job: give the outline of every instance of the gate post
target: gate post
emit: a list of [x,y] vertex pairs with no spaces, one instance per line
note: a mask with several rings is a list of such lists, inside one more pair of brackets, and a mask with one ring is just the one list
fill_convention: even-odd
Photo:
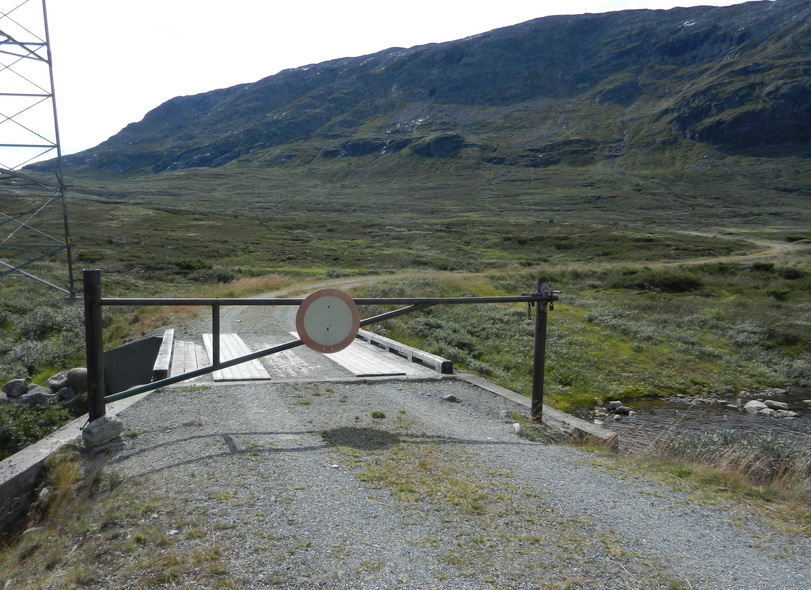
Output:
[[101,290],[100,270],[83,270],[85,324],[87,376],[88,412],[88,421],[91,422],[105,415],[105,390],[104,377]]
[[536,302],[536,316],[532,391],[531,410],[530,416],[532,420],[542,420],[544,387],[545,358],[547,323],[547,309],[551,294],[548,279],[539,277],[537,293],[540,297]]

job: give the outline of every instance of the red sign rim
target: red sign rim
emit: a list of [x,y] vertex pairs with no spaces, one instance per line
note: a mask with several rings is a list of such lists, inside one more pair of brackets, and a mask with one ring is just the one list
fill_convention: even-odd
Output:
[[[354,340],[360,327],[360,315],[354,300],[343,292],[336,289],[322,289],[307,296],[300,305],[296,315],[296,327],[299,337],[307,347],[323,353],[331,353],[340,351],[349,346]],[[340,342],[333,344],[325,344],[317,342],[307,331],[305,325],[305,317],[308,311],[314,303],[324,297],[332,297],[340,300],[346,305],[351,315],[351,325],[348,333]]]

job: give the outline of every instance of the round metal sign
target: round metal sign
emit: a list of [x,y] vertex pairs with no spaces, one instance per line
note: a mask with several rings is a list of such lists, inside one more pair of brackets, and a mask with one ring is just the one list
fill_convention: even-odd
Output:
[[351,344],[358,332],[360,325],[360,319],[357,307],[352,299],[344,293],[335,289],[324,289],[315,292],[306,297],[299,307],[296,317],[296,328],[300,338],[308,347],[323,353],[330,353],[342,350]]

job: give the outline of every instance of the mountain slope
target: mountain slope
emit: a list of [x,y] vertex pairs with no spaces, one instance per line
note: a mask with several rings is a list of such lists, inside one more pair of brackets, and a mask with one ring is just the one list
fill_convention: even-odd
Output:
[[610,161],[634,167],[659,162],[677,147],[690,150],[698,142],[727,153],[764,157],[787,155],[807,157],[811,143],[811,7],[806,0],[779,0],[741,4],[724,8],[705,7],[542,18],[457,41],[403,49],[394,48],[364,57],[342,59],[285,71],[254,83],[168,101],[96,148],[67,158],[67,164],[116,173],[139,173],[250,162],[265,166],[329,166],[334,158],[366,158],[365,163],[383,175],[394,165],[418,165],[423,159],[464,158],[470,166],[591,166]]

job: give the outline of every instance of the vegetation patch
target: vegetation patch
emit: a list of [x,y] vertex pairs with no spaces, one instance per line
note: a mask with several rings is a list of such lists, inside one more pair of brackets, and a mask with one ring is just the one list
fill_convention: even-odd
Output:
[[149,492],[149,481],[123,480],[113,473],[103,473],[103,459],[86,460],[74,449],[68,446],[48,460],[45,480],[26,531],[5,540],[0,547],[0,584],[10,587],[72,588],[101,586],[134,587],[158,587],[171,585],[237,588],[222,562],[222,554],[214,533],[208,533],[182,517],[177,498],[160,498]]

